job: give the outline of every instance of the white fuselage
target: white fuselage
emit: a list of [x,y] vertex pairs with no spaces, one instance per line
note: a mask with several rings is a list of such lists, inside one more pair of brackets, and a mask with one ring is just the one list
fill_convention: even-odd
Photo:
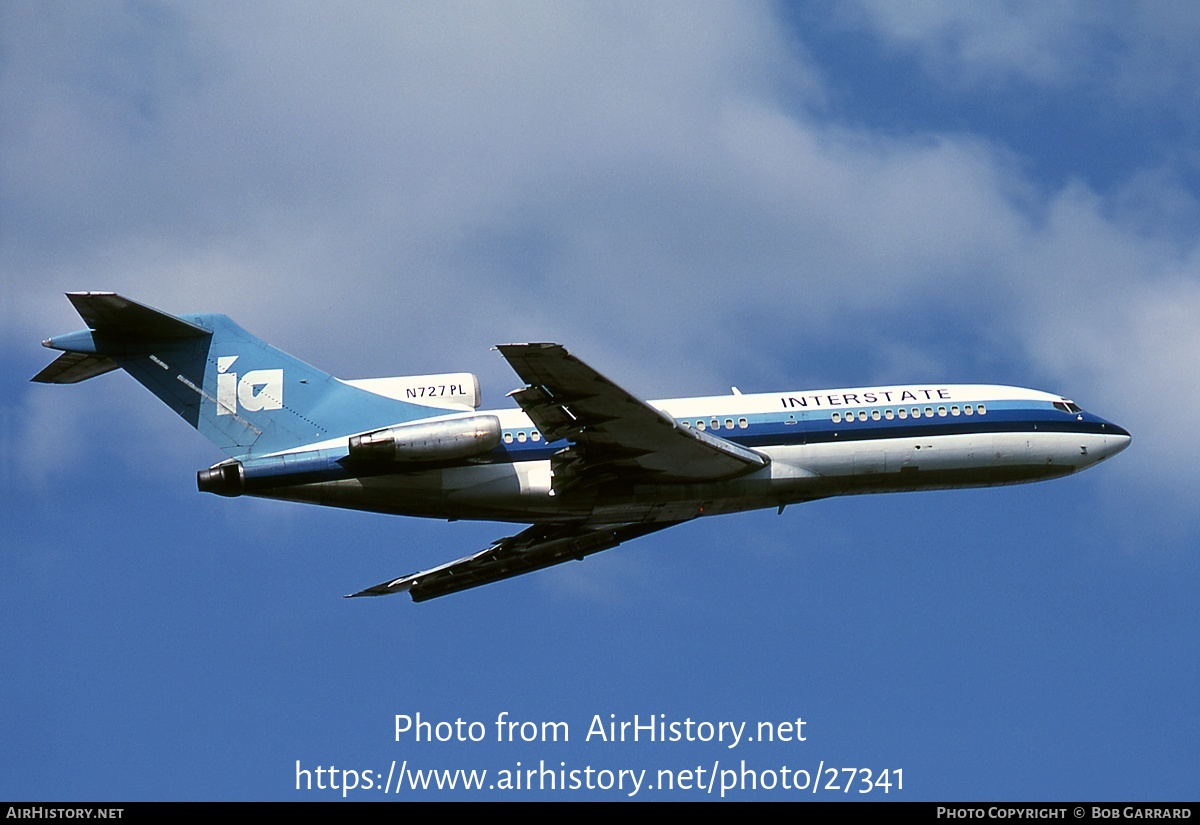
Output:
[[[1131,438],[1124,429],[1085,412],[1062,397],[1034,390],[990,385],[913,385],[676,399],[648,402],[683,427],[695,428],[756,451],[770,459],[769,465],[744,475],[703,483],[635,483],[598,485],[556,494],[551,459],[567,442],[547,443],[520,409],[489,411],[501,420],[502,444],[485,455],[438,466],[400,466],[379,472],[248,491],[252,495],[406,515],[525,522],[567,522],[597,525],[636,522],[678,521],[698,516],[784,505],[837,495],[997,485],[1041,480],[1071,474],[1123,450]],[[336,453],[344,443],[332,441],[303,447]]]

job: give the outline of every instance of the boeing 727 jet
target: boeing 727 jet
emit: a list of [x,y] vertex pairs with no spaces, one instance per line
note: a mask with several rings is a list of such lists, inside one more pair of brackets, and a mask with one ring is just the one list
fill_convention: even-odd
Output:
[[934,384],[732,395],[640,401],[555,343],[517,343],[497,346],[524,385],[510,394],[518,408],[481,411],[478,379],[470,373],[350,380],[334,378],[257,339],[222,314],[169,315],[113,293],[81,291],[67,296],[89,328],[43,341],[63,353],[32,380],[71,385],[121,367],[224,451],[227,459],[198,473],[199,490],[231,497],[244,495],[411,516],[504,521],[530,525],[472,555],[364,589],[353,597],[405,592],[422,601],[573,560],[698,517],[794,504],[840,495],[988,486],[1044,480],[1072,474],[1124,450],[1130,433],[1056,394],[1007,386]]

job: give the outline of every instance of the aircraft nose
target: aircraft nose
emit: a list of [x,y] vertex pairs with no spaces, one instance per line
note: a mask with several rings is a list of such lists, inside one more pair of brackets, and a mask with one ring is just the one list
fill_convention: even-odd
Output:
[[1106,421],[1104,425],[1106,433],[1105,441],[1104,458],[1113,456],[1127,448],[1131,442],[1131,434],[1124,428]]

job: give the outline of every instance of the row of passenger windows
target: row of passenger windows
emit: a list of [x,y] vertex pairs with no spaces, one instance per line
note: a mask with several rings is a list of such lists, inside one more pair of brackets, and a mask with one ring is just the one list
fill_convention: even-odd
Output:
[[[715,417],[708,421],[696,420],[694,424],[688,420],[680,423],[686,428],[694,427],[702,431],[710,428],[714,430],[721,429],[723,424],[725,430],[732,430],[736,428],[748,429],[748,421],[745,417],[736,419],[728,418],[723,421]],[[505,444],[517,443],[536,442],[541,441],[541,435],[536,429],[528,432],[524,431],[511,432],[506,430],[501,437]]]
[[[515,441],[519,443],[524,443],[527,441],[537,442],[541,440],[541,435],[536,429],[528,432],[522,431],[515,432]],[[505,431],[502,436],[504,443],[509,444],[514,442],[514,432]]]
[[836,411],[832,413],[832,421],[836,423],[844,421],[849,422],[857,421],[865,422],[869,419],[877,421],[883,419],[887,420],[938,416],[938,417],[980,414],[985,415],[987,411],[984,404],[965,405],[960,409],[957,405],[953,405],[948,408],[944,406],[932,407],[925,407],[923,411],[920,407],[879,410],[875,409],[870,412],[864,411],[841,413]]
[[[987,412],[984,404],[964,405],[961,409],[956,405],[949,407],[925,407],[923,413],[920,407],[907,408],[864,411],[841,413],[836,411],[832,413],[833,423],[852,422],[856,419],[863,422],[871,419],[875,421],[899,419],[928,417],[965,414],[969,416],[975,414],[983,415]],[[731,418],[720,419],[714,418],[708,420],[682,421],[682,426],[686,428],[694,427],[702,431],[709,429],[718,430],[722,428],[728,430],[748,428],[748,420],[743,417],[735,420]],[[502,436],[504,443],[511,444],[515,441],[521,443],[541,441],[541,435],[536,429],[528,432],[522,431],[513,432],[505,431]]]
[[[722,425],[722,421],[714,417],[707,422],[702,419],[696,420],[694,426],[697,429],[702,431],[710,428],[716,430],[720,429]],[[748,421],[745,417],[737,419],[736,424],[733,418],[726,418],[723,422],[724,429],[728,430],[732,430],[736,427],[740,429],[744,429],[748,428]],[[689,429],[693,426],[692,422],[686,420],[681,422],[682,426]]]

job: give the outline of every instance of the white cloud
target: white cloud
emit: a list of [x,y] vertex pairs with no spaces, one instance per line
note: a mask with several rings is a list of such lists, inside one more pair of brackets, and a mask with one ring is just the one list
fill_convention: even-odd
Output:
[[866,26],[893,46],[918,52],[928,69],[949,82],[1010,80],[1014,77],[1041,84],[1058,85],[1073,80],[1087,57],[1087,46],[1099,16],[1094,4],[1070,2],[1047,3],[1027,2],[950,4],[929,0],[901,4],[864,0],[858,3],[840,7],[841,18]]
[[[1196,247],[1181,239],[1197,215],[1194,197],[1158,169],[1108,199],[1077,184],[1048,193],[987,135],[931,134],[899,139],[829,122],[804,105],[822,95],[809,66],[762,7],[721,5],[537,6],[366,5],[332,14],[324,5],[129,7],[43,18],[19,4],[9,9],[2,45],[12,56],[0,81],[5,111],[0,209],[11,215],[2,265],[13,301],[0,334],[11,347],[69,328],[56,290],[109,287],[170,311],[221,311],[298,356],[344,376],[467,369],[481,373],[491,404],[514,383],[486,347],[505,340],[557,339],[634,391],[650,396],[722,391],[751,369],[763,390],[794,383],[816,344],[845,351],[844,380],[903,380],[901,366],[953,370],[952,356],[918,351],[895,332],[910,323],[974,328],[997,351],[1021,353],[1033,374],[1135,430],[1139,468],[1164,460],[1186,479],[1200,473],[1172,444],[1185,407],[1149,414],[1138,400],[1160,396],[1196,367]],[[903,22],[876,10],[895,38],[926,42],[978,67],[1044,50],[1060,15],[1087,13],[1062,5],[1031,21],[1003,10],[968,13],[930,6]],[[1078,48],[1067,41],[1061,54],[1021,64],[1041,83],[1068,82]],[[1168,238],[1136,216],[1169,191],[1176,226]],[[857,362],[884,351],[871,368]]]
[[1190,377],[1200,374],[1200,247],[1175,245],[1140,233],[1103,216],[1104,203],[1092,193],[1073,188],[1057,197],[1045,227],[1012,255],[1009,265],[1015,274],[1023,266],[1023,291],[1010,309],[1032,361],[1100,414],[1126,426],[1135,435],[1135,448],[1120,460],[1131,463],[1152,488],[1200,479],[1200,450],[1177,435],[1189,427],[1190,411],[1200,405],[1200,389]]
[[902,4],[880,0],[859,0],[836,5],[833,13],[842,25],[871,30],[886,47],[914,54],[932,77],[950,86],[994,89],[1015,81],[1054,90],[1083,89],[1098,100],[1139,108],[1196,100],[1200,70],[1200,56],[1193,47],[1200,32],[1200,9],[1188,3],[1102,4],[1073,0],[1050,3],[1028,0],[982,3],[947,3],[936,0],[918,0]]

